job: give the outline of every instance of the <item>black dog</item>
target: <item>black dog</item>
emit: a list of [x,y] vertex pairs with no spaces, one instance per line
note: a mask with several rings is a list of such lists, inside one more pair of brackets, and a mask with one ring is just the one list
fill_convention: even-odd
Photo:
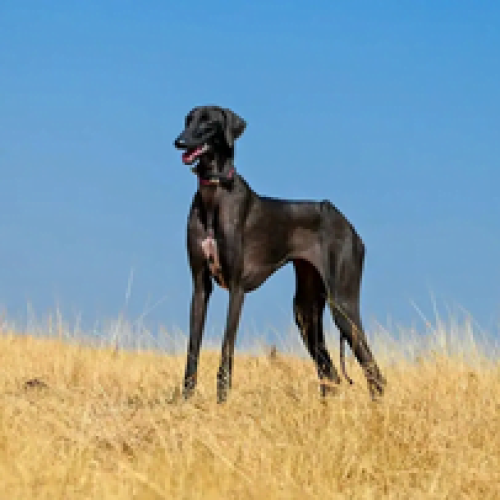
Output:
[[229,292],[229,307],[217,380],[218,402],[225,402],[231,383],[235,340],[245,293],[255,290],[277,269],[292,260],[296,274],[296,292],[293,303],[294,316],[306,346],[316,364],[323,394],[340,380],[325,345],[322,320],[325,303],[329,304],[335,322],[341,333],[341,363],[344,374],[344,338],[348,342],[364,371],[372,398],[383,394],[385,383],[368,345],[361,323],[360,310],[360,289],[365,249],[361,239],[347,219],[328,201],[317,202],[280,200],[257,195],[234,169],[234,141],[242,135],[246,122],[230,110],[214,106],[195,107],[186,117],[184,130],[175,141],[175,146],[183,151],[182,159],[185,164],[196,165],[192,169],[199,179],[199,187],[194,197],[188,220],[187,246],[194,287],[190,316],[190,335],[184,385],[184,396],[189,397],[195,388],[198,360],[208,301],[212,290],[212,278]]

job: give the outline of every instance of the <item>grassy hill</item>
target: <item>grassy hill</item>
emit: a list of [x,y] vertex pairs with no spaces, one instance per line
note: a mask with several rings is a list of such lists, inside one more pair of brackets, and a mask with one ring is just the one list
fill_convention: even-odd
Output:
[[84,339],[35,336],[4,331],[0,336],[0,499],[48,498],[233,499],[382,498],[497,498],[500,493],[500,361],[494,356],[486,356],[462,338],[448,339],[446,332],[436,332],[427,339],[378,342],[378,358],[389,383],[386,395],[381,403],[371,403],[360,369],[351,359],[347,367],[356,385],[343,384],[338,394],[323,401],[319,397],[316,375],[311,360],[279,351],[276,355],[239,353],[236,358],[233,390],[227,405],[216,405],[215,388],[218,353],[204,350],[201,360],[198,392],[188,404],[181,400],[179,390],[185,358],[153,351],[129,351],[97,346]]

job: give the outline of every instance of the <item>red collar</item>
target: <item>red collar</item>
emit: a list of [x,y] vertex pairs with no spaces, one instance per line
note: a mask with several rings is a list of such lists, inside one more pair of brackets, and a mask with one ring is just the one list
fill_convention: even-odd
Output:
[[235,171],[234,167],[231,167],[227,174],[210,174],[207,176],[201,176],[197,172],[196,174],[199,180],[199,184],[203,186],[214,185],[230,186],[233,183]]

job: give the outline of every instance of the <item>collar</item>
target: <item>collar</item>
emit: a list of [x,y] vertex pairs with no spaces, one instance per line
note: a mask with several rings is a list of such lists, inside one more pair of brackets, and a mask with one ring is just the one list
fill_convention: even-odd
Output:
[[206,174],[202,176],[196,169],[193,169],[193,173],[198,177],[200,186],[215,186],[219,185],[227,188],[231,187],[234,182],[235,170],[232,165],[231,168],[225,173],[214,173]]

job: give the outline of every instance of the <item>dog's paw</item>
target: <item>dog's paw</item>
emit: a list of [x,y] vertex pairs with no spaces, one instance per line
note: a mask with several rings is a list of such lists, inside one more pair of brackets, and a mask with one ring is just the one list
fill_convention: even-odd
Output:
[[338,395],[340,382],[329,381],[327,382],[325,381],[320,384],[320,396],[323,398],[334,396]]
[[381,399],[384,394],[386,385],[387,383],[385,378],[381,374],[378,378],[368,379],[368,386],[371,397],[373,401],[377,401]]

